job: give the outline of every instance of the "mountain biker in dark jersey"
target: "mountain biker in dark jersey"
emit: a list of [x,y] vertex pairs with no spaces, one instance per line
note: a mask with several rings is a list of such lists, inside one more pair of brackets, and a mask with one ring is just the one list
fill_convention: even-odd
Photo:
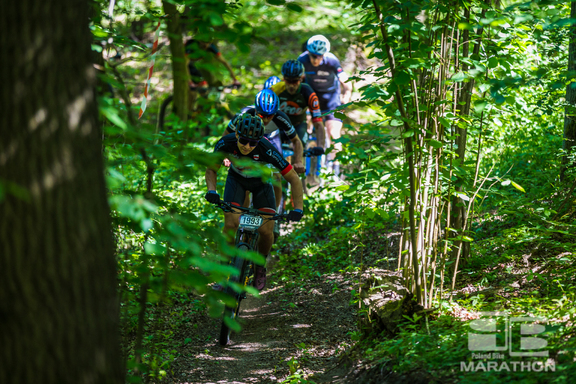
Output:
[[[315,35],[310,38],[307,43],[307,51],[301,54],[298,59],[305,66],[305,80],[315,91],[319,99],[320,107],[322,114],[335,109],[342,104],[340,97],[340,86],[342,86],[345,92],[343,98],[344,102],[348,102],[352,91],[346,81],[349,78],[343,70],[338,59],[330,51],[330,43],[327,38],[321,35]],[[327,140],[334,140],[341,137],[342,121],[331,114],[325,116],[326,122],[326,128],[328,135]],[[334,171],[336,175],[340,172],[335,164]],[[341,145],[336,144],[336,150],[341,149]]]
[[321,115],[319,103],[317,95],[309,85],[301,82],[304,75],[304,67],[300,61],[296,60],[289,60],[282,65],[282,72],[284,81],[278,83],[271,88],[278,96],[280,103],[280,110],[288,115],[292,124],[295,128],[302,142],[306,142],[305,136],[307,128],[306,115],[306,110],[309,109],[312,116],[312,121],[317,133],[318,142],[318,146],[324,148],[325,136],[325,130]]
[[[278,110],[279,104],[279,100],[275,93],[270,89],[266,89],[259,92],[255,98],[255,105],[243,108],[240,113],[234,116],[225,130],[224,135],[227,135],[235,131],[236,122],[241,115],[245,113],[252,115],[257,115],[261,117],[265,126],[265,134],[269,139],[279,153],[282,153],[280,136],[278,131],[283,131],[293,144],[294,152],[293,167],[297,173],[305,173],[305,167],[303,164],[303,145],[290,121],[289,117],[283,112]],[[280,206],[282,189],[280,183],[275,183],[274,188],[276,203],[276,207]]]
[[[263,122],[260,117],[249,114],[242,114],[235,121],[234,133],[223,136],[215,145],[214,152],[221,152],[231,159],[231,164],[226,181],[223,200],[239,206],[243,205],[247,191],[252,192],[253,198],[253,207],[270,214],[276,212],[273,188],[270,182],[263,182],[261,176],[250,174],[251,167],[240,160],[251,160],[256,163],[268,164],[276,168],[290,184],[293,192],[294,210],[289,213],[289,220],[298,221],[303,217],[303,198],[302,185],[299,177],[292,167],[264,136],[264,129]],[[273,229],[274,221],[267,221],[259,228],[258,252],[267,258],[273,243]],[[218,163],[206,169],[205,179],[208,191],[205,196],[206,200],[214,204],[221,200],[216,190],[217,184],[217,172],[220,167]],[[239,225],[239,214],[225,213],[224,234],[228,236],[230,242],[234,242],[234,235]],[[256,266],[255,271],[256,288],[261,290],[265,287],[266,279],[266,269],[262,266]]]

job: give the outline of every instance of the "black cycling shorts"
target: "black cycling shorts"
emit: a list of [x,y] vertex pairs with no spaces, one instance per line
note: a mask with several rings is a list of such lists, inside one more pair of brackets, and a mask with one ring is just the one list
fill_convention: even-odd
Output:
[[225,185],[224,198],[225,202],[235,203],[242,206],[244,203],[246,191],[252,192],[252,206],[257,209],[266,208],[272,209],[276,212],[275,208],[276,206],[275,196],[272,184],[269,182],[265,183],[259,178],[246,178],[239,175],[232,170],[229,170]]

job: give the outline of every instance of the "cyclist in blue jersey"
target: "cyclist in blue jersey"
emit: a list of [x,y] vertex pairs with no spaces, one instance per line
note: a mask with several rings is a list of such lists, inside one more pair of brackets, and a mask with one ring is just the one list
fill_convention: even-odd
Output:
[[[255,163],[268,164],[276,168],[292,187],[294,205],[295,209],[289,213],[288,220],[299,221],[303,215],[303,193],[301,180],[293,168],[264,136],[264,126],[261,117],[249,114],[242,114],[235,121],[234,132],[224,136],[215,144],[214,151],[226,154],[231,160],[231,164],[226,181],[223,200],[238,206],[243,205],[247,191],[253,194],[253,207],[270,214],[276,212],[273,188],[270,182],[264,182],[260,176],[255,176],[250,171],[251,166],[240,160],[250,160]],[[266,221],[259,230],[258,252],[267,258],[273,243],[273,231],[274,221]],[[214,204],[221,200],[216,190],[217,184],[217,173],[221,164],[215,164],[206,170],[205,180],[208,191],[205,196],[206,200]],[[225,213],[224,232],[228,237],[230,244],[234,243],[234,235],[239,225],[239,214]],[[257,266],[255,270],[256,289],[262,290],[265,286],[266,280],[266,269],[262,266]]]
[[[318,97],[322,114],[335,109],[341,105],[341,85],[344,92],[343,101],[348,103],[351,93],[351,88],[346,82],[348,75],[344,72],[338,59],[330,51],[330,43],[327,38],[321,35],[315,35],[310,38],[307,43],[307,51],[303,53],[299,56],[298,60],[303,63],[305,70],[305,82],[310,85]],[[332,113],[325,116],[326,121],[327,141],[331,140],[335,140],[341,137],[342,121],[335,117]],[[337,176],[339,172],[338,165],[334,163],[334,172]],[[336,150],[341,149],[341,145],[335,144]],[[333,160],[334,151],[330,156]]]

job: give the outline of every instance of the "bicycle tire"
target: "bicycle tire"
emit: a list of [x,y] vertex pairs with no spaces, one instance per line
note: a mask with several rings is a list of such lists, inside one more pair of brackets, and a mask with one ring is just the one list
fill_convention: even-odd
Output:
[[[227,345],[230,339],[231,331],[232,331],[224,321],[225,318],[230,318],[233,320],[237,318],[239,314],[242,295],[236,292],[228,286],[225,291],[228,294],[236,298],[236,307],[234,308],[227,306],[225,307],[220,331],[219,342],[221,346]],[[240,276],[231,276],[230,279],[234,282],[245,284],[247,280],[246,278],[247,270],[246,266],[249,261],[238,256],[236,256],[230,264],[240,271]],[[241,250],[249,250],[249,247],[245,244],[241,244],[237,246]]]
[[166,115],[166,112],[170,103],[172,103],[173,99],[173,95],[170,95],[162,102],[159,113],[158,124],[159,130],[162,131],[164,127]]

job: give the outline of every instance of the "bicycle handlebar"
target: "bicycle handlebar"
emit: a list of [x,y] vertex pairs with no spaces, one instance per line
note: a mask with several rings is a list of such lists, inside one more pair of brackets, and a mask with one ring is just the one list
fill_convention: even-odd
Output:
[[[266,218],[269,220],[277,220],[288,221],[288,215],[286,214],[270,213],[261,211],[255,208],[249,208],[240,206],[232,205],[231,203],[221,200],[217,201],[219,202],[213,204],[225,212],[230,212],[239,214],[243,212],[253,215],[264,216],[271,216]],[[236,210],[242,212],[233,212]]]

